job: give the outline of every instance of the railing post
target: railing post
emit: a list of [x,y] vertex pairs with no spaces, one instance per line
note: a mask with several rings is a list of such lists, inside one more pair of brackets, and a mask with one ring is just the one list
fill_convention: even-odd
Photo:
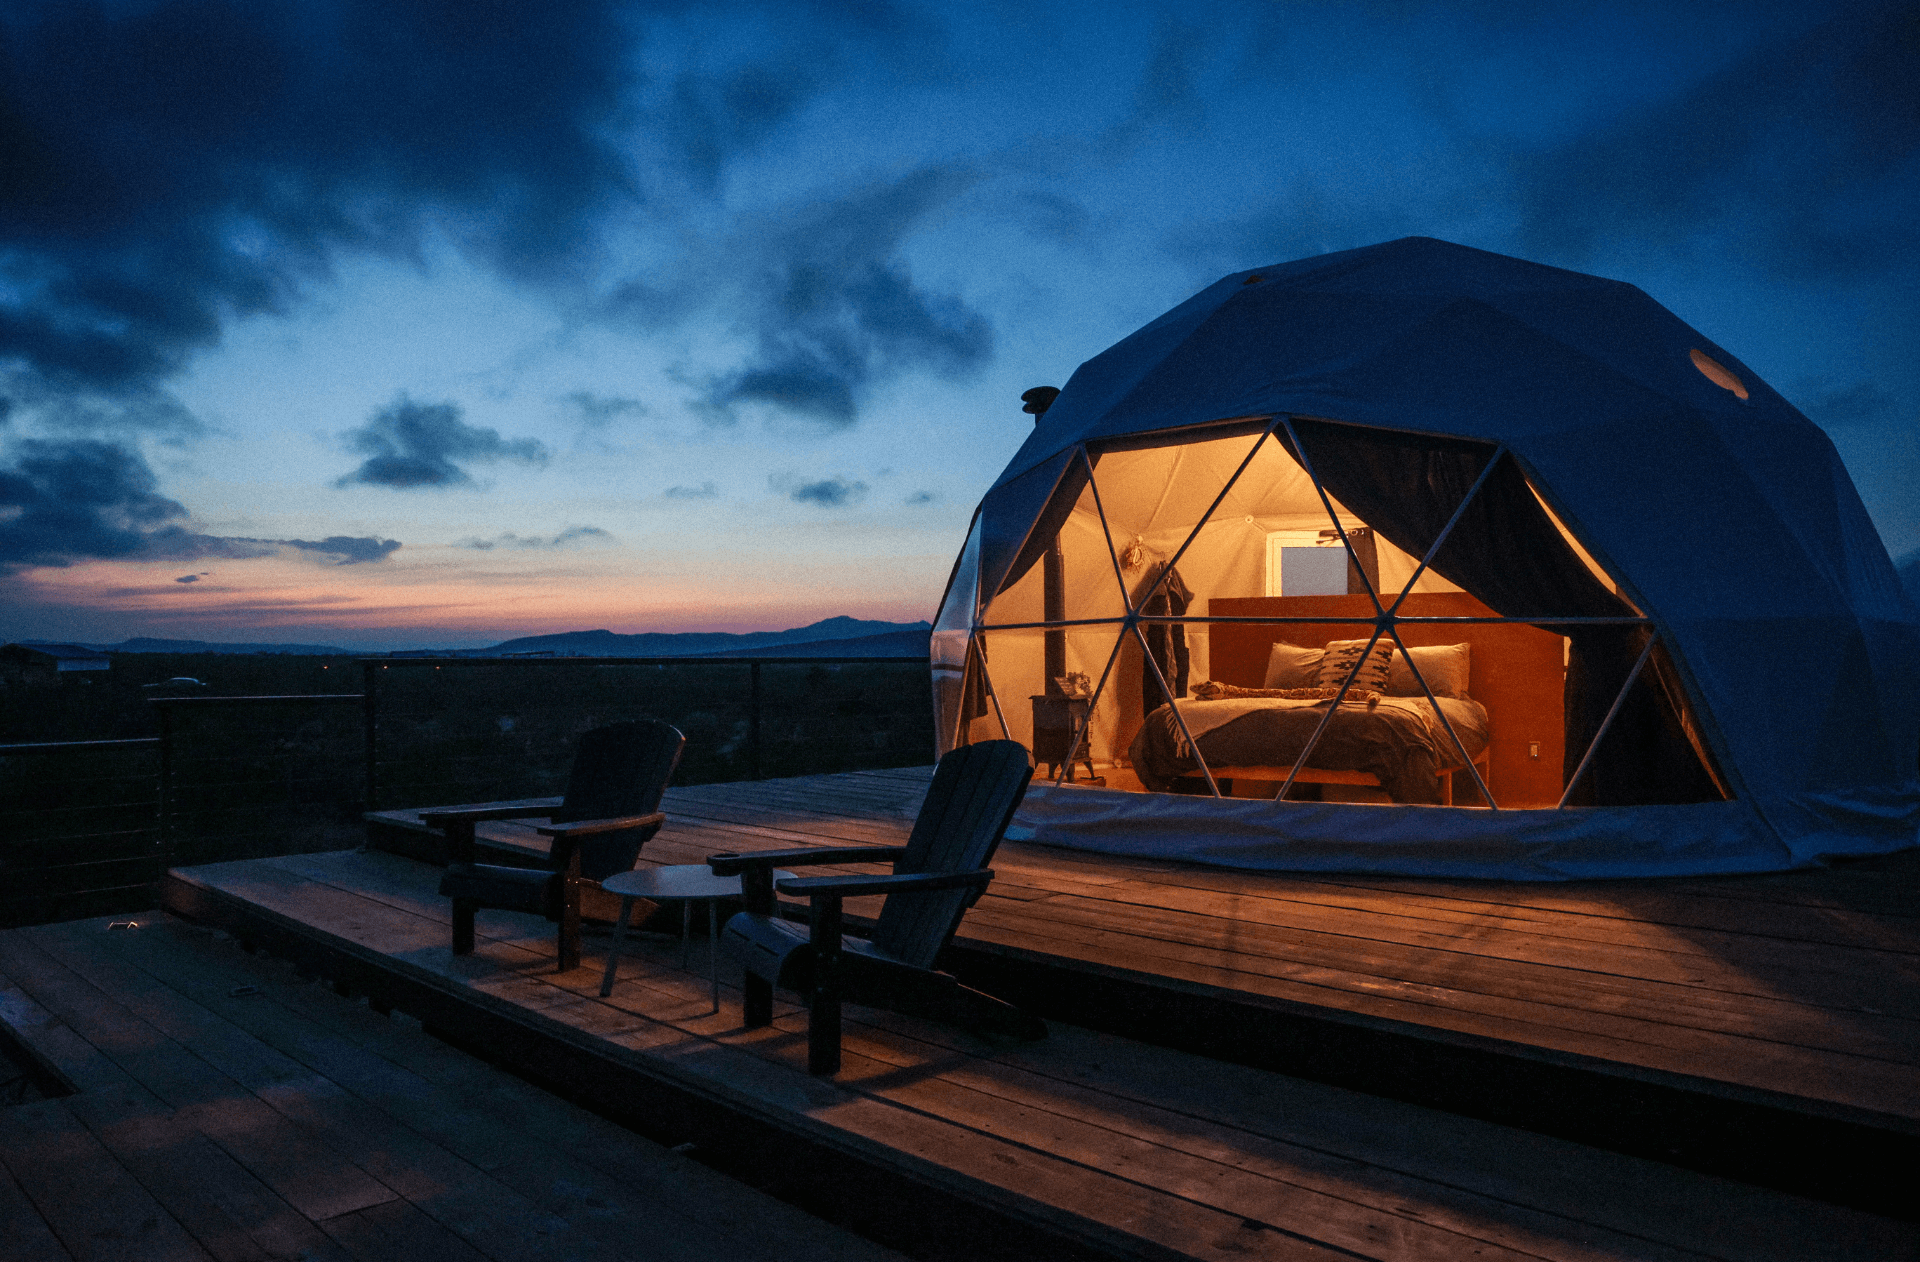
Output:
[[365,777],[365,811],[379,810],[377,803],[378,786],[377,775],[377,725],[376,662],[363,661],[363,702]]
[[161,874],[173,866],[176,855],[172,819],[172,801],[174,734],[170,707],[163,705],[154,707],[158,712],[160,734],[157,796],[158,828],[157,845],[161,853]]
[[761,742],[762,738],[762,664],[758,659],[750,663],[749,748],[749,779],[756,780],[762,778]]

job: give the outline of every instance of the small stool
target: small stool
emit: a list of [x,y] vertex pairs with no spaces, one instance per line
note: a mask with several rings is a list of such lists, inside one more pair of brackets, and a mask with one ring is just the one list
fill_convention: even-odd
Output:
[[[599,993],[603,998],[611,994],[617,963],[636,897],[658,902],[681,901],[683,927],[679,965],[687,967],[693,902],[705,899],[708,903],[712,1011],[718,1012],[717,947],[718,933],[717,902],[723,899],[741,897],[741,878],[737,876],[717,877],[706,864],[638,868],[606,878],[600,888],[621,898],[621,906]],[[792,877],[794,873],[775,870],[774,880]]]

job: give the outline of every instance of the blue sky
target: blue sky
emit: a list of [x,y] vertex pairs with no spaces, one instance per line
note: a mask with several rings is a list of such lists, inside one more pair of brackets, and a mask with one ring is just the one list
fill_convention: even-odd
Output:
[[973,507],[1029,429],[1017,402],[1225,272],[1420,233],[1634,282],[1756,369],[1832,435],[1895,558],[1920,550],[1920,19],[1910,7],[1839,4],[703,4],[0,1],[0,638],[279,640],[380,647],[473,643],[556,630],[776,629],[834,616],[930,618]]

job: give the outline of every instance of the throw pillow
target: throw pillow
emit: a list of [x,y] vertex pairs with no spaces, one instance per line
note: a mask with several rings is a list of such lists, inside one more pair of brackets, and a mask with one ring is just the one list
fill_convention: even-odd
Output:
[[1321,648],[1304,648],[1279,640],[1272,645],[1263,684],[1264,688],[1291,688],[1316,686],[1318,682],[1318,669],[1326,652]]
[[[1251,698],[1322,701],[1335,699],[1339,692],[1338,687],[1250,688],[1211,681],[1202,681],[1192,689],[1193,695],[1200,700]],[[1343,702],[1370,704],[1380,698],[1380,693],[1367,689],[1355,687],[1347,690]]]
[[1389,677],[1394,647],[1392,640],[1383,639],[1374,643],[1371,651],[1367,650],[1368,641],[1360,639],[1331,641],[1327,644],[1324,657],[1319,665],[1316,685],[1339,688],[1359,662],[1359,669],[1352,682],[1352,687],[1369,689],[1378,692],[1384,691]]
[[1448,646],[1410,647],[1405,655],[1395,654],[1385,691],[1390,696],[1425,696],[1413,672],[1416,667],[1436,696],[1464,699],[1469,697],[1471,643],[1462,643]]

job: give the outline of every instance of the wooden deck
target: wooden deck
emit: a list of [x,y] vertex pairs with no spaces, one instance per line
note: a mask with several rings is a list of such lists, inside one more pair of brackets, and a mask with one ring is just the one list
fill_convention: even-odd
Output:
[[[1221,1059],[1060,1023],[1042,1044],[999,1047],[950,1029],[851,1008],[845,1073],[830,1083],[804,1074],[804,1014],[783,1004],[772,1030],[741,1029],[736,989],[708,1016],[702,952],[682,974],[666,941],[644,939],[610,1001],[597,998],[599,937],[590,934],[587,968],[554,975],[549,926],[534,918],[482,912],[480,951],[455,961],[433,868],[366,850],[185,869],[169,878],[168,905],[282,951],[615,1112],[670,1118],[706,1145],[793,1151],[792,1168],[858,1175],[878,1198],[1012,1241],[997,1256],[1491,1258],[1920,1257],[1920,1233],[1908,1223],[1477,1118],[1229,1062],[1314,1058],[1323,1039]],[[1639,888],[1639,915],[1620,901],[1632,892],[1274,878],[1007,846],[993,892],[966,920],[958,962],[1069,1009],[1132,1002],[1226,1021],[1227,1030],[1162,1030],[1165,1042],[1241,1042],[1254,1011],[1490,1060],[1497,1095],[1530,1063],[1645,1089],[1720,1100],[1908,1143],[1912,1078],[1888,1070],[1841,1082],[1858,1064],[1911,1068],[1913,1010],[1880,1011],[1879,1043],[1847,1044],[1815,1018],[1869,981],[1911,974],[1862,972],[1856,956],[1912,963],[1911,934],[1891,905],[1863,911],[1837,900],[1784,902],[1765,882]],[[673,790],[668,829],[646,849],[647,862],[692,862],[714,850],[899,838],[925,786],[925,773],[879,773]],[[1786,957],[1797,992],[1758,967]],[[1910,1162],[1884,1176],[1904,1185]],[[496,844],[520,844],[505,824]]]
[[299,977],[285,962],[246,955],[226,936],[152,913],[131,917],[138,929],[109,931],[107,918],[0,932],[0,1017],[72,1093],[0,1108],[0,1256],[11,1262],[297,1259],[319,1262],[406,1262],[658,1258],[687,1259],[797,1257],[873,1262],[900,1256],[780,1202],[427,1037],[412,1020],[380,1015]]
[[[1747,877],[1553,884],[1252,873],[1007,843],[995,861],[997,879],[959,931],[960,966],[981,970],[1002,959],[1097,977],[1376,1030],[1920,1138],[1920,851],[1813,872]],[[671,823],[643,854],[643,863],[697,863],[714,850],[903,841],[927,782],[928,768],[673,789],[666,801]],[[544,840],[523,824],[488,825],[498,844],[539,852]]]

